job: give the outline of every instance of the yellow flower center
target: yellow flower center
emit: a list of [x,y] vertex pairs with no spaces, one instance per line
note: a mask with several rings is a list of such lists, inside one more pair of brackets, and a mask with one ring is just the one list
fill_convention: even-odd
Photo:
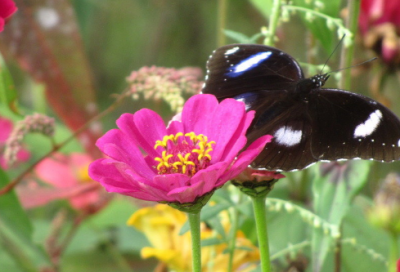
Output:
[[157,140],[154,148],[162,147],[164,149],[161,157],[156,157],[155,159],[158,163],[157,168],[158,174],[165,174],[180,173],[192,176],[200,170],[205,168],[210,164],[211,158],[210,152],[212,151],[212,144],[215,144],[214,140],[209,142],[207,136],[201,134],[197,135],[193,132],[187,133],[184,135],[180,132],[174,135],[165,135],[162,140]]
[[77,177],[80,183],[85,183],[93,181],[90,177],[88,173],[88,169],[89,165],[84,165],[86,166],[79,167],[77,170]]

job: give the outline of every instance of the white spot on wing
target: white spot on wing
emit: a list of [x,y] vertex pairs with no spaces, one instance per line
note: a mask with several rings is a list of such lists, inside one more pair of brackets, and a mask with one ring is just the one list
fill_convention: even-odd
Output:
[[355,128],[354,133],[354,137],[365,137],[371,135],[376,129],[380,123],[380,122],[382,118],[382,114],[380,110],[375,110],[375,111],[371,113],[366,121],[360,124]]
[[286,127],[282,127],[275,132],[274,136],[278,144],[288,146],[288,147],[296,145],[300,143],[301,141],[302,135],[302,131],[300,130],[294,130],[289,127],[284,126]]
[[224,53],[225,56],[230,55],[238,51],[239,49],[239,47],[237,46],[235,47],[234,47],[228,50]]
[[229,73],[227,73],[228,76],[235,77],[239,76],[246,71],[247,71],[254,68],[255,67],[261,62],[268,58],[272,53],[273,52],[261,52],[256,54],[255,54],[243,60],[239,63],[234,66],[232,70],[231,69]]

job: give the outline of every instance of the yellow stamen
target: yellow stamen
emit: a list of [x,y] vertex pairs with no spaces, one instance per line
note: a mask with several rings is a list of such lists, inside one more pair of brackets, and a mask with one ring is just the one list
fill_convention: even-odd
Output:
[[157,166],[157,170],[159,170],[160,172],[160,170],[163,166],[167,168],[171,166],[170,165],[168,161],[172,157],[174,156],[171,154],[167,155],[165,150],[164,152],[163,150],[162,154],[162,158],[157,157],[154,159],[160,163]]
[[[156,167],[158,172],[161,174],[181,173],[190,175],[194,175],[198,171],[208,166],[212,156],[210,154],[213,149],[212,146],[216,142],[212,141],[208,142],[208,137],[202,134],[197,135],[193,132],[185,133],[180,132],[176,134],[165,135],[162,140],[157,140],[154,148],[156,149],[161,146],[163,149],[161,157],[154,158],[158,163]],[[189,137],[178,142],[178,141],[181,136]]]

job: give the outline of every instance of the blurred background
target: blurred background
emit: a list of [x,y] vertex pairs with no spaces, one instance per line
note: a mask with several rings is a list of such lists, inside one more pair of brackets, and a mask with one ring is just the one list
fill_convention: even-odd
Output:
[[[24,114],[40,112],[56,118],[57,124],[56,140],[60,141],[114,102],[115,96],[128,88],[127,77],[134,71],[146,66],[180,68],[188,66],[201,68],[204,76],[206,61],[213,50],[224,44],[248,41],[268,24],[272,1],[205,0],[201,1],[167,0],[17,0],[18,10],[0,35],[0,49],[14,82],[19,109],[17,114],[3,105],[0,109],[1,114],[13,120],[21,120]],[[33,227],[33,244],[49,244],[49,235],[68,237],[69,229],[79,225],[74,231],[62,256],[55,255],[62,271],[140,271],[153,271],[159,265],[156,259],[141,260],[140,253],[141,248],[150,245],[145,236],[135,228],[126,226],[126,222],[134,211],[150,204],[117,196],[105,207],[82,219],[77,211],[70,207],[66,200],[55,202],[27,211]],[[352,92],[360,93],[378,100],[400,115],[399,66],[399,55],[383,56],[385,36],[390,30],[371,30],[375,27],[371,18],[367,27],[358,26],[355,35],[353,66],[378,55],[379,59],[350,69]],[[370,206],[382,180],[391,172],[399,171],[400,163],[368,165],[369,174],[352,211],[347,214],[348,239],[358,236],[362,242],[356,246],[345,244],[345,271],[385,271],[390,237],[386,232],[367,223],[365,212]],[[306,13],[298,12],[279,24],[276,34],[278,38],[275,46],[290,54],[304,66],[305,74],[311,76],[319,72],[313,65],[323,64],[330,58],[324,71],[342,69],[340,59],[343,43],[334,51],[342,35],[335,26],[331,28],[319,18],[309,19]],[[76,141],[62,149],[66,153],[86,151],[94,157],[98,154],[93,142],[106,131],[115,127],[115,120],[124,112],[133,113],[144,106],[157,110],[168,121],[174,114],[166,102],[146,100],[141,97],[137,100],[127,99],[112,112],[99,121],[85,134],[89,143],[83,144]],[[289,244],[302,242],[310,233],[310,226],[302,220],[300,213],[291,214],[287,210],[281,214],[272,212],[270,232],[273,252],[287,248]],[[311,176],[321,165],[316,165],[307,170],[288,174],[286,179],[279,182],[270,196],[292,201],[309,209],[312,202]],[[316,10],[335,18],[346,18],[350,16],[345,1],[299,1],[293,2],[301,7],[316,8],[321,2],[324,7]],[[17,177],[26,166],[42,156],[51,144],[41,136],[28,136],[27,145],[32,154],[29,162],[6,172],[11,177]],[[0,249],[0,271],[26,271],[6,248],[8,244],[4,239]],[[284,255],[277,261],[284,272],[294,259],[310,253],[306,250]],[[244,232],[250,236],[253,226],[247,218],[242,220]],[[338,80],[331,79],[326,87],[338,87]],[[261,34],[252,41],[260,44],[265,40]],[[328,261],[327,267],[331,269],[333,261]],[[396,35],[399,26],[394,23]],[[30,248],[28,255],[36,251]],[[307,271],[300,268],[291,271]],[[16,101],[9,97],[8,103]]]

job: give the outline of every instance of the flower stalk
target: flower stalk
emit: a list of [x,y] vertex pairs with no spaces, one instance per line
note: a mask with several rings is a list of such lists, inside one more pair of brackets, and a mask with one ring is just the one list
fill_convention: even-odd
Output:
[[201,272],[201,253],[200,224],[201,220],[200,219],[200,212],[193,213],[187,212],[188,217],[190,226],[192,243],[192,271],[195,272]]
[[[341,54],[341,63],[340,67],[350,67],[353,59],[354,53],[354,36],[358,29],[357,30],[358,24],[357,26],[360,8],[360,0],[354,0],[348,1],[348,5],[347,7],[350,15],[346,22],[346,27],[353,33],[351,37],[352,42],[347,48],[343,47]],[[346,89],[350,89],[351,82],[351,78],[350,74],[352,69],[344,69],[342,72],[342,76],[339,85],[340,88]]]
[[276,29],[278,25],[280,12],[281,10],[281,0],[274,0],[269,21],[268,30],[266,37],[264,41],[264,44],[269,46],[273,46],[275,42],[275,35]]
[[267,226],[266,206],[265,204],[266,196],[251,196],[254,211],[256,227],[260,253],[261,263],[261,272],[271,272],[270,263],[270,259],[268,239]]

